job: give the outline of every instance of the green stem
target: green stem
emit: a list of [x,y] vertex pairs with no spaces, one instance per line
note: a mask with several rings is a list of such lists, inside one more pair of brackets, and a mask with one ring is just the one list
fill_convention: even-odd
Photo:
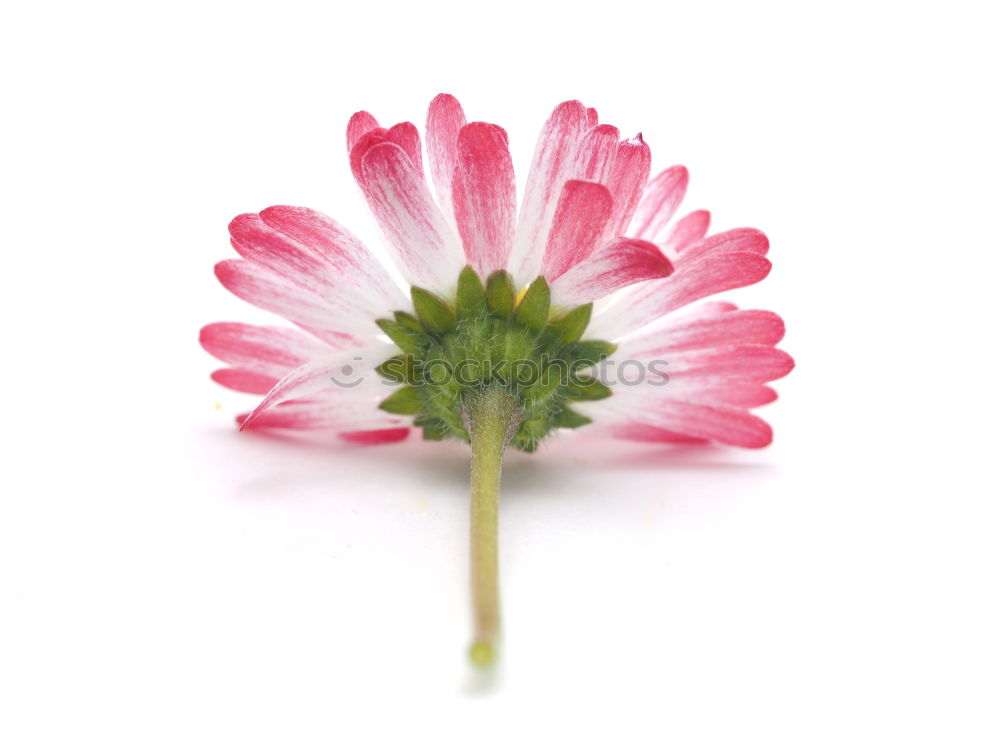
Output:
[[471,441],[471,543],[470,547],[471,581],[474,619],[474,639],[469,651],[469,658],[477,667],[489,667],[495,662],[500,626],[498,565],[498,503],[503,455],[507,444],[520,424],[521,412],[517,399],[504,389],[492,387],[466,400],[464,416]]

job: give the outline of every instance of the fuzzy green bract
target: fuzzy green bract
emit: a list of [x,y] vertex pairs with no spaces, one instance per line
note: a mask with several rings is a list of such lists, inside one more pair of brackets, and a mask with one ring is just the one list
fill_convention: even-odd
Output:
[[470,266],[460,273],[455,300],[445,300],[419,287],[412,288],[413,313],[398,310],[392,319],[377,320],[378,326],[402,351],[376,368],[382,376],[401,386],[380,404],[380,408],[391,413],[414,416],[414,424],[422,428],[425,439],[438,440],[453,437],[469,442],[464,416],[467,399],[489,388],[503,388],[516,397],[521,409],[521,420],[510,444],[529,453],[555,427],[577,428],[591,421],[571,408],[570,402],[607,398],[612,392],[587,371],[615,350],[613,343],[596,340],[581,340],[590,319],[592,304],[554,313],[550,304],[549,286],[543,277],[536,278],[519,299],[511,277],[507,271],[495,271],[484,283]]

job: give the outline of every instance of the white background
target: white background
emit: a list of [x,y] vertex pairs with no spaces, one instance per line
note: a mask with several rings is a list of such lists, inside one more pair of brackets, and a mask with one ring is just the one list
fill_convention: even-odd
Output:
[[[978,748],[999,747],[997,388],[998,189],[997,20],[989,3],[371,3],[20,3],[5,10],[0,38],[3,78],[2,155],[4,376],[2,517],[0,521],[0,744],[6,748],[367,748],[371,747]],[[233,215],[278,203],[307,205],[340,218],[374,246],[376,234],[347,169],[342,127],[355,109],[422,125],[428,101],[441,90],[457,94],[470,116],[506,126],[522,181],[539,127],[557,101],[579,97],[628,134],[642,130],[658,168],[684,162],[693,174],[686,209],[711,208],[716,230],[751,224],[769,233],[774,271],[764,283],[725,298],[782,313],[798,368],[778,386],[782,399],[760,412],[776,427],[773,447],[757,452],[600,444],[568,437],[534,457],[513,456],[505,475],[501,539],[506,654],[497,684],[478,685],[466,671],[466,457],[462,447],[410,443],[370,449],[235,433],[232,417],[252,402],[207,380],[215,362],[197,347],[197,329],[210,320],[267,320],[218,286],[211,265],[231,255],[225,225]]]

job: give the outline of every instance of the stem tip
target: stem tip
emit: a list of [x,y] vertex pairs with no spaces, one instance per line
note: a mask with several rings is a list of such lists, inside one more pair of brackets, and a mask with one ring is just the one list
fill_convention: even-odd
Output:
[[468,656],[473,665],[481,669],[487,669],[493,666],[496,660],[496,652],[493,644],[487,641],[477,640],[469,647]]

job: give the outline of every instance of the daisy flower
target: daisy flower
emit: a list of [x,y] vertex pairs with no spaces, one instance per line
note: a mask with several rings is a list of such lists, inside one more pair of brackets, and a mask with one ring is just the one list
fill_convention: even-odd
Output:
[[241,258],[222,260],[214,270],[223,285],[241,299],[283,317],[295,328],[214,322],[200,331],[203,348],[228,365],[211,376],[230,389],[265,396],[253,411],[238,418],[242,428],[333,429],[346,441],[370,445],[403,440],[416,429],[428,440],[457,439],[471,444],[471,569],[475,634],[469,657],[480,666],[494,662],[499,628],[497,512],[502,456],[508,447],[531,452],[545,439],[571,429],[639,441],[709,442],[759,449],[771,441],[771,427],[749,410],[776,399],[767,383],[790,372],[793,360],[775,346],[785,331],[778,315],[715,301],[688,306],[712,294],[755,283],[769,274],[768,239],[756,229],[735,229],[708,236],[709,212],[698,210],[674,220],[689,180],[685,167],[673,166],[651,178],[651,152],[641,134],[628,139],[577,100],[559,103],[541,130],[519,209],[507,133],[494,123],[468,122],[456,98],[441,94],[430,103],[426,125],[426,160],[417,127],[407,121],[385,129],[367,111],[350,118],[346,137],[351,170],[374,216],[405,291],[363,243],[333,219],[307,208],[276,206],[236,217],[230,224],[231,243]]

